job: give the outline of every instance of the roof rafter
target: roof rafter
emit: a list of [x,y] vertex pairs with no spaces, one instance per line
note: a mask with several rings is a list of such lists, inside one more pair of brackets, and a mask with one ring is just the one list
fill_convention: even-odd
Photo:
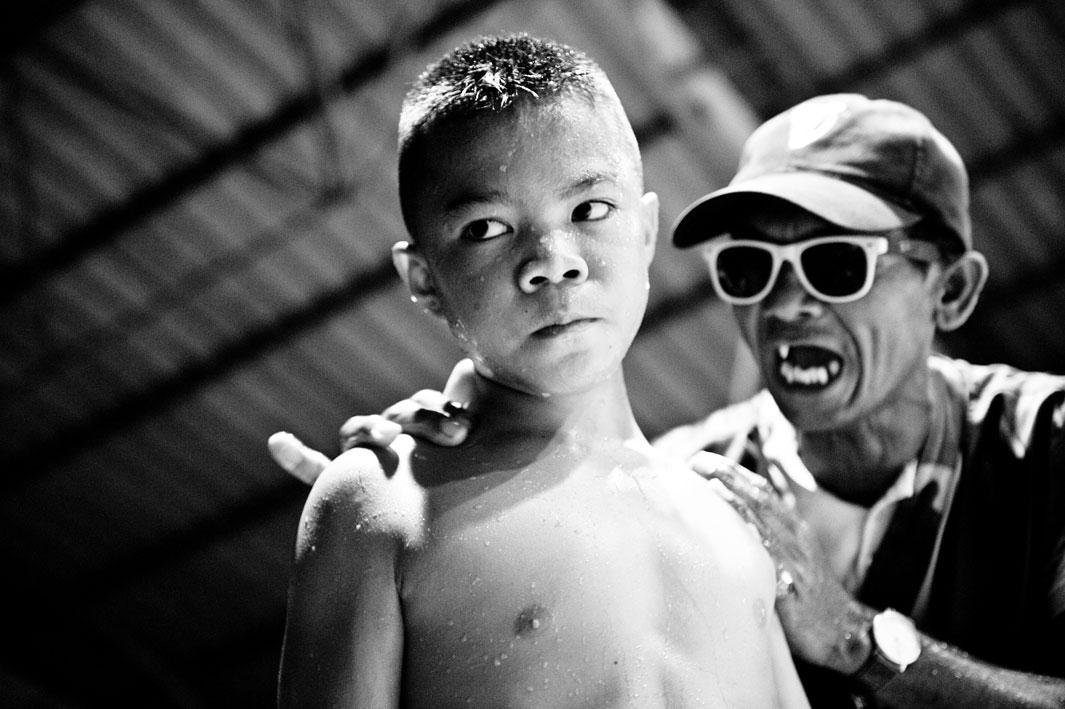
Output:
[[9,302],[60,270],[113,241],[119,235],[175,202],[243,160],[247,160],[262,148],[316,115],[334,98],[351,92],[379,76],[401,56],[423,46],[433,37],[494,5],[499,0],[468,0],[452,5],[437,13],[411,35],[401,35],[361,56],[331,81],[311,88],[283,103],[270,115],[237,131],[231,138],[201,153],[197,159],[175,168],[158,180],[142,187],[129,198],[102,211],[89,221],[60,237],[55,245],[44,249],[20,263],[0,269],[0,303]]

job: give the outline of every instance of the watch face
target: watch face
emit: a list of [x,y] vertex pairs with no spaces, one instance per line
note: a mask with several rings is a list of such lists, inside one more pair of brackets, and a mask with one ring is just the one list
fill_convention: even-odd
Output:
[[903,668],[917,660],[921,651],[919,636],[911,620],[907,617],[891,609],[887,609],[873,618],[873,636],[880,652],[889,660]]

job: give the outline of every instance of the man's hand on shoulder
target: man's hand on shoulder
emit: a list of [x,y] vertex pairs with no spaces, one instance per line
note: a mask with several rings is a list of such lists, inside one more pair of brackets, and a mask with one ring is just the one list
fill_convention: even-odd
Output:
[[[473,361],[464,358],[455,365],[442,392],[428,389],[419,390],[409,398],[396,403],[384,410],[380,416],[357,416],[347,420],[340,430],[342,451],[357,445],[389,445],[400,432],[445,447],[460,445],[465,440],[473,424],[471,416],[464,406],[472,399],[476,377]],[[377,440],[367,439],[375,435]]]
[[[474,377],[473,363],[465,358],[454,367],[443,392],[425,389],[385,409],[381,414],[352,416],[340,426],[340,448],[342,452],[358,446],[389,447],[402,432],[444,447],[459,445],[465,440],[472,425],[471,417],[463,405],[471,399]],[[272,457],[279,466],[305,484],[312,485],[330,462],[329,456],[307,446],[291,433],[281,431],[273,434],[267,442]]]
[[720,485],[719,492],[757,533],[776,566],[778,579],[776,608],[793,654],[807,661],[848,675],[857,670],[868,656],[870,649],[866,635],[872,611],[858,603],[841,585],[810,528],[797,514],[794,505],[768,480],[718,455],[700,452],[689,461],[696,472]]
[[387,408],[379,415],[350,417],[340,428],[341,449],[345,451],[356,446],[386,446],[391,444],[399,434],[404,433],[441,446],[454,446],[464,442],[471,425],[470,416],[463,406],[449,399],[444,393],[433,390],[425,389]]

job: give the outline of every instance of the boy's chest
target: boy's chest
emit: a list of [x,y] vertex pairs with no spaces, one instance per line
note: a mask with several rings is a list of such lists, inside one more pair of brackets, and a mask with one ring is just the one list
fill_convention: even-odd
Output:
[[494,637],[602,624],[602,632],[625,632],[646,623],[682,623],[705,614],[701,604],[726,598],[749,598],[764,571],[746,550],[751,541],[742,528],[712,518],[730,510],[708,504],[702,521],[697,499],[678,504],[670,492],[651,485],[595,486],[591,489],[561,484],[514,498],[493,493],[477,496],[429,517],[429,530],[424,547],[405,553],[399,575],[405,618],[412,627],[463,627],[466,634],[482,632]]
[[666,552],[655,544],[669,520],[667,513],[640,502],[623,493],[606,489],[597,490],[594,495],[579,486],[561,485],[514,495],[512,491],[492,490],[455,505],[437,507],[431,503],[425,545],[404,555],[401,570],[405,589],[429,588],[436,582],[447,581],[447,588],[465,588],[473,594],[480,587],[490,587],[497,593],[507,588],[534,588],[537,583],[562,585],[582,580],[584,576],[609,576],[614,568],[631,565],[653,548],[658,553]]

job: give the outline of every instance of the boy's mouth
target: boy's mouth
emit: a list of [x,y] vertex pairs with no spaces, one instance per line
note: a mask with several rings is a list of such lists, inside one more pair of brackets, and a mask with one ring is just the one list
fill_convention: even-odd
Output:
[[587,326],[594,322],[594,318],[576,318],[564,322],[548,325],[537,330],[534,334],[538,337],[549,338],[572,332]]
[[774,355],[775,372],[779,380],[788,387],[808,389],[824,388],[835,382],[843,368],[843,361],[837,354],[828,349],[813,345],[784,345],[777,345]]

